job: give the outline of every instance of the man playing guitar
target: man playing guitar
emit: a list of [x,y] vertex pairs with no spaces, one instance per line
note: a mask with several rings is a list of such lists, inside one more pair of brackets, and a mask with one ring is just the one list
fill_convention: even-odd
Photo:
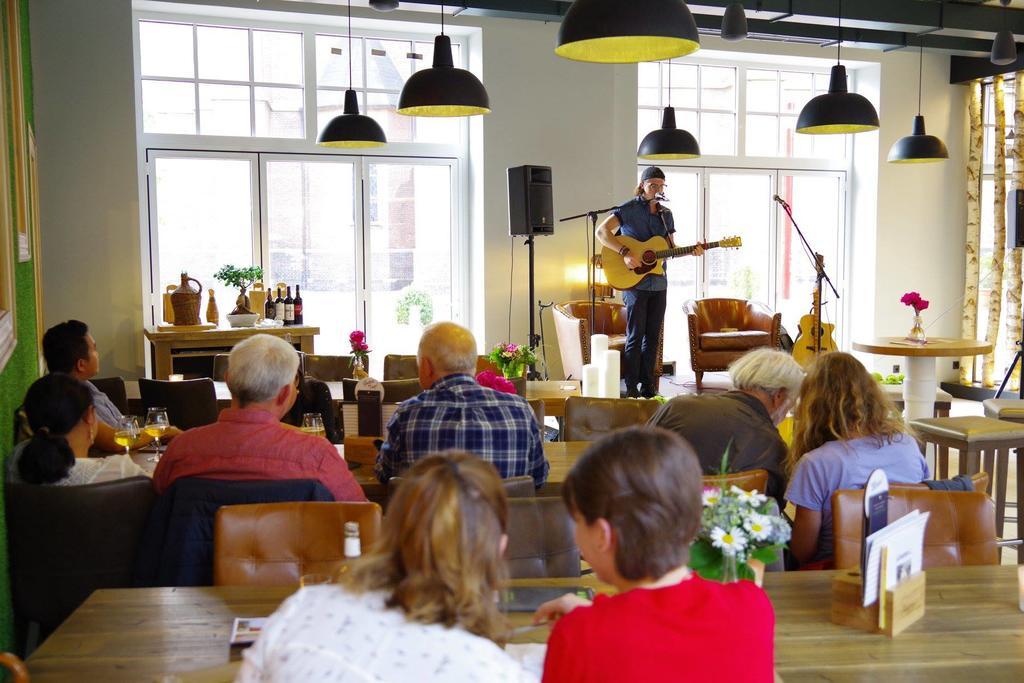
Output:
[[[629,289],[623,290],[623,298],[627,311],[627,334],[624,359],[627,396],[651,398],[658,393],[658,380],[654,374],[659,340],[665,315],[667,296],[667,279],[664,275],[651,273]],[[596,236],[602,245],[619,253],[628,268],[639,268],[642,264],[639,254],[634,254],[618,238],[618,234],[641,241],[657,236],[664,237],[673,248],[674,221],[671,211],[658,202],[665,187],[665,175],[660,168],[651,166],[644,170],[634,198],[615,209],[596,229]],[[694,256],[703,254],[703,248],[698,245],[693,252]]]

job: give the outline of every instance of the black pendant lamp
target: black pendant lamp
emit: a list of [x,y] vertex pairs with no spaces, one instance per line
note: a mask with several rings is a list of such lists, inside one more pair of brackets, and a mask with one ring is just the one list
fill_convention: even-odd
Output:
[[999,0],[1003,8],[1002,13],[1003,29],[999,31],[996,35],[991,48],[990,61],[994,64],[1003,66],[1013,64],[1017,59],[1017,53],[1015,41],[1013,33],[1005,27],[1006,19],[1006,8],[1010,0]]
[[923,67],[923,46],[921,44],[919,60],[919,94],[918,113],[914,118],[912,134],[901,138],[891,147],[888,157],[888,163],[928,163],[942,161],[948,159],[948,151],[942,140],[935,136],[926,134],[924,118],[921,114],[921,95]]
[[576,0],[569,8],[560,26],[555,52],[558,56],[577,61],[604,63],[632,63],[664,60],[686,55],[700,49],[699,37],[695,21],[684,0]]
[[348,1],[348,40],[349,88],[345,91],[343,113],[333,118],[320,133],[317,139],[317,145],[335,148],[356,148],[379,147],[387,143],[386,135],[380,125],[372,118],[359,113],[357,93],[352,88],[352,43],[351,20],[351,0]]
[[796,132],[806,134],[829,134],[856,133],[877,130],[880,124],[877,112],[871,102],[861,95],[848,92],[848,81],[845,68],[839,61],[842,40],[841,17],[841,0],[839,4],[839,39],[837,45],[837,64],[832,67],[828,93],[813,97],[804,107],[799,114],[796,126]]
[[488,93],[478,78],[469,71],[454,67],[450,38],[444,34],[444,5],[441,9],[441,34],[435,37],[432,68],[420,70],[412,75],[406,82],[400,94],[397,111],[401,114],[413,116],[448,117],[477,115],[491,113]]
[[664,109],[663,114],[662,127],[648,133],[640,143],[637,153],[638,158],[654,160],[689,159],[700,157],[699,144],[693,135],[687,131],[676,127],[675,111],[671,104],[671,73],[672,65],[669,61],[668,105]]
[[378,11],[386,12],[395,10],[399,7],[399,0],[369,0],[370,7]]
[[737,2],[727,6],[723,17],[721,33],[721,38],[727,41],[733,42],[742,40],[746,38],[748,34],[748,30],[747,21],[744,8],[741,3]]

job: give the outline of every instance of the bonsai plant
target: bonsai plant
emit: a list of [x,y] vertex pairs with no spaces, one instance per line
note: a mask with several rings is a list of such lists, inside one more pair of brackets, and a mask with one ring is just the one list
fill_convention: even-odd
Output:
[[247,288],[263,277],[263,269],[259,266],[253,266],[242,268],[231,265],[225,265],[212,276],[229,287],[239,287],[240,293],[236,301],[236,305],[231,315],[252,313],[249,307],[249,299],[246,293]]

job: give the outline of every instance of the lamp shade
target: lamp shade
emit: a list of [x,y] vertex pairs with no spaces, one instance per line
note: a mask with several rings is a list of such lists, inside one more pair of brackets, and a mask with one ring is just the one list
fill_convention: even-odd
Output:
[[879,120],[877,112],[871,102],[859,94],[848,92],[846,70],[842,64],[832,66],[829,90],[826,94],[819,95],[811,99],[802,109],[797,120],[796,132],[807,134],[826,134],[857,133],[879,129]]
[[1008,65],[1014,63],[1017,59],[1017,52],[1013,33],[1005,28],[997,33],[993,42],[991,50],[990,60],[993,64],[1000,65]]
[[942,140],[935,136],[926,134],[923,115],[917,115],[914,119],[912,135],[901,137],[891,148],[888,157],[888,163],[928,163],[942,161],[949,158],[948,151]]
[[576,0],[569,8],[560,26],[556,54],[564,58],[579,61],[605,63],[632,63],[663,60],[686,55],[700,49],[699,37],[695,21],[686,3],[680,0]]
[[317,139],[317,145],[336,148],[350,148],[377,147],[385,145],[387,141],[384,131],[374,118],[359,114],[357,96],[354,90],[350,89],[345,91],[345,100],[343,113],[331,119],[320,133]]
[[485,114],[490,112],[488,93],[478,78],[467,70],[454,68],[450,38],[442,34],[435,37],[433,63],[432,68],[420,70],[412,75],[406,82],[400,94],[397,111],[401,114],[413,116],[448,117]]
[[646,159],[692,159],[700,156],[699,144],[693,135],[687,131],[676,128],[675,111],[673,107],[665,107],[663,114],[662,128],[649,132],[640,143],[637,153],[638,157]]
[[721,34],[721,38],[728,41],[739,41],[747,38],[748,32],[747,21],[743,5],[737,2],[727,6],[723,17]]

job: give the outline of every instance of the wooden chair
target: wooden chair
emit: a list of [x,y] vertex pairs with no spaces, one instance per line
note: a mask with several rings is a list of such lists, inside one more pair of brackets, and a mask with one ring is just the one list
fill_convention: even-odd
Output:
[[30,680],[29,672],[24,662],[17,655],[6,652],[0,653],[0,665],[9,672],[11,683],[28,683]]
[[229,354],[215,354],[213,362],[212,377],[215,382],[222,382],[226,381],[226,376],[229,364]]
[[288,502],[282,503],[222,506],[217,512],[214,529],[214,585],[283,586],[298,585],[302,575],[310,573],[335,574],[340,570],[344,559],[344,524],[352,520],[359,524],[361,547],[365,551],[379,536],[382,515],[380,506],[375,503],[355,502]]
[[[528,475],[523,475],[502,480],[502,484],[508,499],[519,498],[534,498],[536,493],[534,481],[532,477]],[[400,476],[396,476],[389,479],[386,486],[386,494],[388,503],[391,500],[398,488],[405,479]]]
[[219,412],[213,379],[207,378],[179,381],[153,380],[142,378],[138,380],[142,406],[146,409],[157,406],[166,408],[170,422],[175,427],[184,430],[216,422]]
[[545,424],[545,409],[543,399],[536,398],[538,399],[527,399],[527,401],[534,413],[541,431],[543,432]]
[[555,497],[509,499],[508,536],[506,555],[510,578],[580,577],[580,554],[575,542],[573,519],[568,513],[561,498]]
[[324,382],[337,382],[352,378],[352,355],[325,355],[305,354],[304,371],[305,375]]
[[765,469],[754,469],[722,475],[707,475],[702,477],[704,487],[721,487],[727,489],[734,485],[745,491],[756,491],[763,494],[766,490],[769,474]]
[[123,415],[129,413],[125,382],[122,377],[94,378],[90,380],[92,384],[109,398],[114,405]]
[[591,397],[573,397],[566,398],[563,438],[567,441],[593,441],[608,433],[624,427],[645,424],[654,414],[661,405],[658,401],[651,400],[591,398]]
[[388,354],[384,356],[383,376],[383,380],[418,379],[417,355],[410,355]]

